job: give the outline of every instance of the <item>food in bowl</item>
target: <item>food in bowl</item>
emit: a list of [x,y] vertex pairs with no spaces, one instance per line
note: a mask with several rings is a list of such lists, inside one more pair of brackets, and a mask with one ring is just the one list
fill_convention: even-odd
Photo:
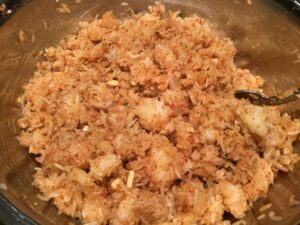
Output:
[[21,144],[29,147],[29,153],[36,155],[36,159],[40,164],[34,175],[34,184],[41,192],[40,198],[47,201],[52,200],[60,212],[75,218],[79,218],[83,224],[198,224],[231,224],[224,217],[224,213],[228,212],[238,219],[243,218],[253,202],[266,194],[278,171],[291,171],[299,159],[292,146],[300,131],[299,121],[292,119],[278,107],[261,107],[252,105],[247,101],[234,98],[234,91],[240,89],[261,90],[264,82],[260,76],[255,76],[248,70],[239,68],[234,64],[235,48],[232,41],[211,28],[208,22],[198,16],[185,17],[179,12],[166,13],[163,5],[157,4],[150,7],[148,11],[119,22],[110,11],[91,22],[82,22],[78,33],[60,42],[59,46],[47,48],[43,54],[45,59],[37,64],[37,71],[25,87],[25,95],[21,98],[22,116],[18,122],[22,129],[19,138]]

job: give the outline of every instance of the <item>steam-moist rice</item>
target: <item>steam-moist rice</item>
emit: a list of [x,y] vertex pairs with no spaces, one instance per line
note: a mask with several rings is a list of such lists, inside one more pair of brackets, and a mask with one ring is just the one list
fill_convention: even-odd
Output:
[[154,5],[145,13],[123,21],[117,20],[110,11],[101,18],[90,23],[82,22],[78,34],[60,42],[59,46],[49,48],[44,52],[45,60],[38,63],[34,76],[25,87],[22,109],[23,117],[18,121],[22,131],[19,138],[21,144],[29,147],[29,152],[35,154],[41,168],[34,173],[34,185],[40,189],[44,200],[52,200],[60,212],[80,219],[82,223],[99,224],[164,224],[231,224],[223,219],[224,212],[230,213],[237,219],[243,218],[251,203],[266,194],[278,171],[291,171],[299,158],[293,151],[292,144],[300,130],[298,121],[294,121],[277,107],[260,107],[251,105],[248,101],[235,99],[233,93],[239,89],[262,90],[263,78],[251,74],[248,70],[237,68],[233,61],[236,50],[232,41],[213,31],[205,20],[197,16],[182,18],[176,13],[164,13],[163,5]]

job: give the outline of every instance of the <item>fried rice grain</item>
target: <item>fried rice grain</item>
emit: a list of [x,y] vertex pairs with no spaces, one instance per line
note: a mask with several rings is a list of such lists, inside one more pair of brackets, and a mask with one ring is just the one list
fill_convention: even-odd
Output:
[[44,54],[45,59],[39,62],[33,77],[26,85],[22,103],[22,117],[18,122],[22,130],[19,136],[20,143],[28,148],[40,164],[34,175],[34,184],[41,192],[42,200],[52,200],[60,212],[81,220],[82,224],[110,224],[114,225],[129,224],[230,224],[223,216],[225,212],[231,213],[236,219],[242,219],[253,201],[265,196],[278,171],[291,171],[300,158],[293,150],[293,144],[300,130],[299,122],[292,119],[278,107],[260,107],[251,105],[248,101],[234,98],[234,91],[240,89],[252,89],[260,91],[264,82],[262,78],[254,75],[248,70],[239,68],[234,64],[235,48],[232,41],[211,29],[208,22],[196,15],[183,18],[172,12],[166,13],[163,5],[157,4],[150,7],[148,12],[120,21],[110,11],[90,23],[82,22],[78,33],[61,42],[58,46],[48,48]]

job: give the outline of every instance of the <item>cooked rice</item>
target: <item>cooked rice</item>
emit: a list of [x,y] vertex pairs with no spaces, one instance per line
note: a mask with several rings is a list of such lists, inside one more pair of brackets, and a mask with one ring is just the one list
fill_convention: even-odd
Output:
[[247,224],[244,220],[241,220],[237,221],[231,224],[234,225],[247,225]]
[[0,190],[5,191],[7,190],[7,185],[3,183],[0,183]]
[[59,6],[59,7],[56,8],[57,11],[61,13],[65,13],[69,14],[71,11],[67,4],[63,3],[62,2]]
[[121,6],[128,6],[130,5],[126,2],[121,2]]
[[19,39],[19,42],[23,43],[25,40],[25,36],[26,38],[25,32],[22,30],[20,30],[18,35]]
[[272,212],[269,212],[269,218],[272,220],[277,221],[281,221],[282,219],[282,217],[275,215],[274,211],[270,211]]
[[43,21],[43,26],[44,30],[47,30],[48,29],[48,25],[46,21]]
[[300,63],[300,59],[296,59],[298,60],[295,60],[291,63],[295,64],[299,64]]
[[295,195],[291,195],[289,199],[289,206],[293,207],[296,206],[300,206],[300,201],[295,199]]
[[264,205],[258,210],[261,212],[265,211],[272,207],[272,203],[269,203]]
[[261,220],[267,217],[266,216],[265,214],[262,214],[258,216],[257,219],[257,220]]
[[[248,101],[234,98],[234,90],[243,89],[262,90],[263,79],[235,66],[233,61],[236,50],[232,41],[219,35],[205,20],[197,16],[181,18],[175,12],[164,16],[164,7],[158,4],[150,7],[149,12],[119,22],[110,11],[91,23],[82,22],[79,33],[44,51],[45,60],[38,63],[34,76],[26,86],[22,110],[23,116],[18,122],[22,130],[19,139],[22,144],[29,147],[29,152],[36,155],[36,160],[41,164],[34,176],[34,185],[39,188],[44,197],[52,200],[60,212],[79,219],[84,224],[165,224],[231,224],[223,219],[224,212],[228,212],[238,219],[242,218],[255,200],[266,194],[278,171],[291,171],[299,158],[292,145],[300,131],[299,121],[293,120],[278,107],[260,107],[251,105]],[[246,224],[241,219],[240,224]]]
[[298,51],[298,49],[294,49],[291,53],[291,55],[293,55],[297,53]]
[[34,34],[32,34],[31,38],[31,42],[34,43],[36,38]]
[[127,186],[128,188],[132,188],[134,179],[134,174],[135,176],[134,171],[130,170],[128,174],[127,182]]

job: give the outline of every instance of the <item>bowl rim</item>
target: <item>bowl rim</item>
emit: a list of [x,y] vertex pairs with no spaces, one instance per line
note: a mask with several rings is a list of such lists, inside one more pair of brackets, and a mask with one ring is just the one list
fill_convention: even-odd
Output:
[[3,193],[0,192],[0,223],[3,223],[4,225],[8,224],[15,225],[38,225],[38,223],[37,223],[31,219],[24,213],[21,211],[16,207],[5,197]]

